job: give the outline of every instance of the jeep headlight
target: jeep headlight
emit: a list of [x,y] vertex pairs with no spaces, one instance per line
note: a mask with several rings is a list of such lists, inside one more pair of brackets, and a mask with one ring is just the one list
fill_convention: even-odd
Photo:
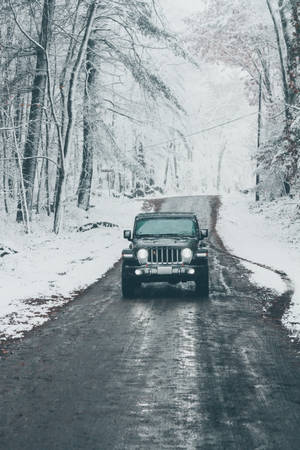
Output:
[[192,250],[189,248],[184,248],[181,253],[182,257],[182,262],[188,264],[190,264],[191,260],[192,260],[193,254]]
[[139,249],[137,253],[137,258],[140,264],[143,265],[147,263],[148,261],[148,251],[145,249]]

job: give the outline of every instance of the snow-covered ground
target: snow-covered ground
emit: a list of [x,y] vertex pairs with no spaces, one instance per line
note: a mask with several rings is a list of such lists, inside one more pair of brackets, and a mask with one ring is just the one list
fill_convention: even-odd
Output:
[[[294,292],[292,303],[283,318],[283,323],[289,330],[293,338],[300,339],[300,216],[297,212],[297,204],[296,200],[284,198],[271,202],[262,204],[253,202],[253,195],[223,196],[218,227],[218,231],[226,246],[239,256],[266,265],[281,271],[286,272],[293,284]],[[285,291],[288,287],[278,274],[248,263],[244,263],[252,273],[252,281],[281,293]]]
[[[61,235],[57,236],[51,232],[51,222],[45,217],[41,221],[33,222],[31,235],[24,234],[22,225],[15,224],[12,228],[11,218],[6,221],[1,220],[0,225],[1,244],[16,250],[16,254],[7,255],[0,259],[1,276],[0,281],[0,339],[14,338],[21,337],[25,331],[29,331],[35,326],[40,325],[49,319],[49,312],[54,308],[62,305],[74,297],[78,291],[85,288],[100,278],[120,258],[121,250],[129,244],[123,238],[123,228],[131,228],[135,214],[141,209],[141,203],[126,199],[100,198],[89,212],[82,211],[75,207],[66,211],[65,221],[67,225]],[[77,232],[78,227],[88,223],[99,221],[106,221],[119,226],[114,228],[103,227],[84,232]]]

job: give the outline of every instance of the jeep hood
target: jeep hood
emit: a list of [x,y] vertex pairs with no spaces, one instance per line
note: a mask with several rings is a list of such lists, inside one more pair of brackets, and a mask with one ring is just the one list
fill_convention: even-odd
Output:
[[193,238],[175,237],[170,238],[153,237],[141,238],[133,238],[133,246],[138,249],[141,248],[162,247],[183,248],[188,247],[192,249],[197,248],[198,238]]

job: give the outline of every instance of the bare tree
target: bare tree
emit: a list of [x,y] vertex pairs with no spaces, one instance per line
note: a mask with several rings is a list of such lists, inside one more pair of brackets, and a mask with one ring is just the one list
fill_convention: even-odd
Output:
[[93,107],[93,100],[95,93],[95,79],[96,75],[95,60],[95,41],[91,37],[88,42],[86,53],[86,79],[84,88],[83,121],[83,146],[82,165],[78,190],[78,199],[77,201],[78,207],[82,208],[86,210],[89,208],[93,173],[93,157],[94,143],[93,145],[94,133],[95,111]]
[[[36,174],[37,160],[35,157],[38,155],[44,104],[47,85],[47,65],[46,52],[50,44],[55,6],[55,0],[44,0],[41,26],[38,43],[36,47],[36,63],[35,74],[32,87],[31,104],[30,108],[28,129],[24,152],[24,157],[22,167],[22,173],[24,181],[24,186],[26,193],[26,207],[31,218],[32,211],[34,186]],[[22,197],[18,203],[17,221],[23,221],[23,212],[25,205],[21,208]],[[19,25],[15,11],[10,0],[10,5],[12,9],[14,17]]]
[[60,158],[59,176],[57,188],[55,208],[55,213],[53,229],[54,233],[59,233],[62,224],[64,204],[65,197],[66,179],[69,162],[68,158],[73,136],[76,114],[74,106],[76,87],[81,66],[85,55],[86,49],[92,30],[92,28],[96,13],[99,0],[95,0],[90,4],[87,14],[84,34],[80,45],[72,71],[68,88],[67,103],[67,112],[68,116],[63,148]]

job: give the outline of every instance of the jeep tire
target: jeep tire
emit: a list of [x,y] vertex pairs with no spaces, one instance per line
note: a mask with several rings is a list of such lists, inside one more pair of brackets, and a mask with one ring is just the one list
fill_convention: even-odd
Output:
[[198,295],[202,297],[208,297],[209,295],[209,276],[208,265],[204,265],[206,266],[200,268],[199,273],[195,281],[196,287],[196,294],[198,297]]
[[135,291],[135,290],[138,285],[134,278],[126,275],[125,265],[123,262],[122,269],[121,286],[122,294],[123,298],[130,298],[134,297]]

